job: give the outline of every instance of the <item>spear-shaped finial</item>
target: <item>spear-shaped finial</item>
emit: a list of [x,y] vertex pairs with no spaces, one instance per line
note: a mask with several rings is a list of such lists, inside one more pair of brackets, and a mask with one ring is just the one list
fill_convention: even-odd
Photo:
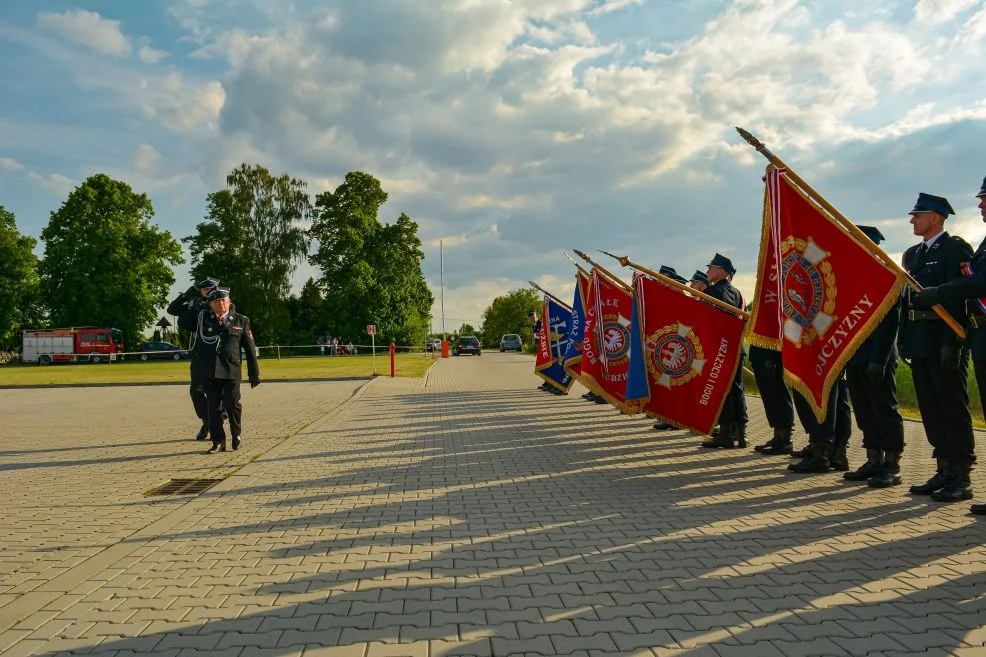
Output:
[[586,254],[578,249],[573,249],[574,253],[590,264],[592,264],[592,261],[590,257]]
[[779,160],[766,146],[748,131],[738,126],[734,127],[740,135],[754,148],[772,162],[778,164]]
[[600,252],[613,258],[620,262],[621,266],[630,266],[631,261],[628,256],[616,256],[616,255],[604,250],[600,250]]
[[579,270],[584,272],[585,270],[580,263],[573,259],[567,252],[563,251],[564,255],[569,259],[572,264],[576,266]]

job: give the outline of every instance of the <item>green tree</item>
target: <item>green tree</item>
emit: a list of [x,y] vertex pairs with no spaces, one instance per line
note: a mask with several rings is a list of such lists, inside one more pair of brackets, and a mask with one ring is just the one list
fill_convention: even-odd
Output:
[[127,183],[115,180],[104,174],[95,174],[72,191],[59,209],[51,214],[50,220],[41,235],[46,250],[39,269],[43,297],[50,311],[51,323],[57,326],[90,325],[121,328],[126,345],[132,347],[141,339],[144,329],[157,318],[156,309],[167,302],[166,296],[174,280],[172,266],[184,262],[180,245],[168,231],[161,231],[149,222],[155,212],[146,194],[137,194]]
[[314,344],[317,337],[322,332],[321,320],[324,301],[319,285],[313,278],[309,278],[298,296],[292,295],[287,299],[287,308],[291,318],[291,340],[293,344]]
[[465,321],[458,330],[458,335],[462,336],[465,335],[474,335],[483,343],[483,337],[482,332],[477,330],[473,325]]
[[502,296],[496,297],[486,309],[483,315],[483,335],[490,340],[499,340],[503,334],[514,333],[519,334],[525,344],[532,344],[532,327],[527,315],[530,310],[536,310],[540,317],[543,300],[535,291],[529,288],[522,288]]
[[27,325],[40,326],[43,321],[39,293],[38,260],[33,251],[37,241],[32,237],[20,234],[17,228],[14,214],[0,206],[0,261],[3,265],[0,269],[0,349],[13,349],[20,345],[19,330],[32,327]]
[[210,275],[219,279],[223,287],[228,287],[237,310],[250,317],[255,336],[259,343],[270,344],[286,336],[292,322],[286,303],[290,290],[290,276],[296,270],[296,262],[307,255],[307,242],[302,223],[310,217],[311,208],[305,182],[284,174],[275,178],[264,166],[244,164],[227,176],[227,188],[208,195],[207,217],[197,226],[195,235],[184,238],[192,255],[192,277],[197,280]]
[[388,198],[377,179],[371,175],[358,171],[348,173],[343,183],[333,192],[325,192],[316,196],[314,220],[309,234],[320,243],[310,262],[321,270],[321,286],[325,293],[324,312],[325,323],[330,333],[348,338],[364,335],[366,324],[377,324],[379,339],[404,345],[422,343],[428,331],[428,319],[433,299],[421,271],[421,242],[417,235],[418,225],[403,212],[393,224],[381,224],[377,218],[380,208]]

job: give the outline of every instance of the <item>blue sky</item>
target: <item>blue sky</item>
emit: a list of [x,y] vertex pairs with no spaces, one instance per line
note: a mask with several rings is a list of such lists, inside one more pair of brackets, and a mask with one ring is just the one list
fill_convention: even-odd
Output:
[[[880,226],[895,256],[915,241],[906,217],[919,190],[947,196],[958,212],[947,227],[977,245],[985,232],[973,197],[986,173],[986,9],[982,0],[871,2],[768,0],[357,0],[350,1],[192,0],[56,2],[4,2],[0,33],[0,203],[16,214],[19,229],[36,237],[73,187],[97,171],[125,180],[153,199],[157,225],[181,239],[204,217],[206,194],[221,188],[226,174],[244,160],[305,179],[312,194],[338,186],[347,171],[363,170],[381,179],[390,199],[380,218],[391,222],[403,210],[418,222],[426,254],[423,272],[439,298],[439,241],[445,245],[445,327],[476,323],[493,297],[535,281],[562,296],[570,296],[574,270],[561,251],[607,249],[656,268],[665,263],[688,275],[718,251],[734,259],[740,290],[752,293],[759,231],[763,160],[735,135],[734,124],[748,128],[853,221]],[[176,291],[188,284],[187,265],[177,270]],[[299,285],[314,271],[303,263],[294,278]]]

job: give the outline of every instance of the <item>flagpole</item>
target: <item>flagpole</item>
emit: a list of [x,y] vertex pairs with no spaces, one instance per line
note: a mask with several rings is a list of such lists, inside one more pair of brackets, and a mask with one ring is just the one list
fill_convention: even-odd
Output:
[[563,306],[567,310],[571,312],[572,308],[567,304],[540,286],[536,283],[532,281],[528,281],[531,286],[540,291],[552,299],[557,303]]
[[[786,175],[790,178],[831,215],[842,227],[853,235],[868,252],[905,279],[909,287],[915,291],[920,291],[924,288],[905,270],[891,259],[864,233],[852,222],[842,214],[748,131],[737,126],[736,130],[753,148],[759,152],[772,164],[776,167],[785,169]],[[932,308],[960,338],[966,339],[967,335],[965,330],[942,305],[936,304]]]
[[749,318],[749,313],[741,309],[735,307],[705,293],[701,292],[641,265],[633,262],[626,256],[617,256],[601,249],[601,252],[619,261],[621,265],[630,267],[641,272],[657,279],[664,283],[681,291],[686,292],[721,309],[743,318],[745,320]]
[[563,250],[563,254],[569,259],[572,264],[576,266],[579,271],[580,272],[587,275],[589,274],[588,270],[584,269],[581,265],[565,252]]
[[590,264],[608,278],[612,283],[620,286],[627,291],[631,291],[631,286],[626,283],[609,271],[594,261],[585,253],[577,249],[572,249],[577,255]]

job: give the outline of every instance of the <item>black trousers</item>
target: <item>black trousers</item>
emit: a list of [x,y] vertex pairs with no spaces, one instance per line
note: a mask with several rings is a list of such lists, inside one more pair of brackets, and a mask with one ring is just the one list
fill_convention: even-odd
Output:
[[737,371],[719,416],[719,424],[724,426],[733,423],[745,423],[747,420],[747,412],[743,381],[744,366],[746,355],[741,353],[739,360]]
[[875,449],[902,454],[904,446],[903,420],[898,410],[896,374],[898,364],[895,360],[886,366],[883,380],[879,382],[870,382],[866,376],[866,365],[846,367],[847,384],[856,422],[863,434],[862,446],[866,449]]
[[815,416],[810,403],[796,390],[793,395],[794,404],[803,427],[808,434],[810,443],[828,445],[843,445],[847,444],[851,435],[852,425],[852,417],[847,385],[844,377],[840,376],[831,389],[826,408],[825,416],[820,422]]
[[189,392],[196,415],[205,425],[208,421],[208,405],[206,393],[202,382],[202,378],[192,374],[191,377]]
[[926,435],[933,448],[933,458],[944,458],[956,463],[970,463],[974,461],[974,443],[971,414],[969,408],[968,379],[968,350],[963,350],[958,370],[954,372],[943,370],[938,357],[911,359],[911,368],[918,405]]
[[240,379],[221,379],[210,377],[205,377],[202,379],[208,402],[208,414],[211,439],[214,444],[220,444],[225,443],[226,437],[224,429],[222,413],[223,409],[227,410],[232,435],[241,436],[241,410]]
[[794,405],[790,390],[783,377],[784,370],[780,352],[772,351],[756,359],[752,358],[752,347],[750,361],[761,397],[768,423],[771,428],[788,429],[794,426]]

